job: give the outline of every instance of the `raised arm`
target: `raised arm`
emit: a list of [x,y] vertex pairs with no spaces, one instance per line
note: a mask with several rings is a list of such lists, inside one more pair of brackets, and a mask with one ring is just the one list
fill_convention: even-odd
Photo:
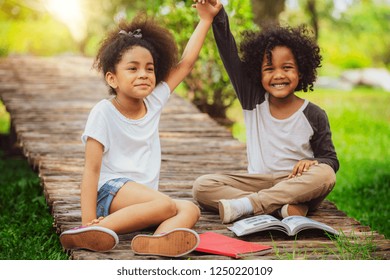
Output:
[[172,69],[167,78],[166,82],[172,91],[178,86],[191,71],[198,57],[208,31],[210,28],[214,17],[218,11],[215,7],[208,3],[197,3],[193,5],[197,9],[200,19],[198,24],[188,42],[183,52],[182,57],[179,63]]
[[[264,92],[262,92],[260,87],[252,82],[249,78],[244,67],[243,63],[239,57],[238,50],[235,39],[232,34],[230,28],[228,16],[224,8],[222,6],[219,12],[215,17],[212,26],[215,39],[221,59],[228,74],[243,109],[252,110],[254,105],[260,103],[264,98]],[[260,78],[260,72],[259,74],[259,80]]]

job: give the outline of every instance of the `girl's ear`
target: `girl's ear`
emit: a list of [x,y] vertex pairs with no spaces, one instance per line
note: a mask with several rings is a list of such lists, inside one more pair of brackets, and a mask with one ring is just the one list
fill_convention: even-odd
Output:
[[105,75],[105,79],[109,86],[113,88],[114,89],[118,88],[117,87],[117,83],[116,79],[115,74],[114,74],[111,72],[107,72]]

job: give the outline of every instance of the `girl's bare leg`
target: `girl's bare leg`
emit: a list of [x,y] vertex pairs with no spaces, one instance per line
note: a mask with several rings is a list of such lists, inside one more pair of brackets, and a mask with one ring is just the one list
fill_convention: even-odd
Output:
[[179,257],[187,254],[195,250],[198,245],[200,240],[198,234],[191,229],[195,224],[199,218],[200,214],[199,208],[193,202],[182,200],[174,200],[177,210],[177,214],[161,223],[153,236],[149,235],[141,234],[134,237],[131,244],[131,248],[135,254],[154,255],[173,257]]
[[164,233],[176,228],[191,228],[195,225],[198,220],[200,216],[200,211],[198,207],[193,203],[189,201],[183,200],[178,200],[174,199],[175,205],[176,203],[177,214],[161,223],[159,227],[156,229],[155,234]]
[[118,234],[122,234],[131,232],[152,226],[156,226],[173,217],[178,213],[175,202],[166,195],[140,184],[133,182],[128,182],[117,193],[112,202],[110,209],[110,214],[98,223],[98,225],[112,230]]

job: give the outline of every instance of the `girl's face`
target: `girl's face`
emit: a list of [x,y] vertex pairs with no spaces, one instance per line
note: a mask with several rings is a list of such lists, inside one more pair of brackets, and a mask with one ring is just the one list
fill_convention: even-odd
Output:
[[148,49],[139,46],[135,46],[124,52],[121,59],[115,68],[115,73],[110,72],[106,74],[106,79],[110,86],[114,88],[118,96],[123,95],[130,98],[137,99],[142,99],[149,95],[152,92],[156,85],[156,81],[153,57]]
[[264,55],[262,67],[261,69],[262,79],[261,81],[264,88],[271,96],[282,99],[288,97],[294,93],[295,89],[298,85],[299,81],[299,75],[298,66],[296,62],[295,58],[293,54],[289,48],[284,46],[277,46],[271,51],[272,55],[272,62],[270,63],[267,59],[266,55]]

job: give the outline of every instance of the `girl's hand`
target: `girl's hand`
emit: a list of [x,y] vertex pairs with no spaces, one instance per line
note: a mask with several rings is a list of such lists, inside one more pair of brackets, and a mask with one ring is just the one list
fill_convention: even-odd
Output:
[[100,221],[104,219],[104,217],[100,217],[96,219],[94,219],[90,222],[86,224],[86,226],[90,226],[98,224]]
[[317,165],[319,164],[317,160],[300,160],[294,167],[292,172],[288,177],[288,179],[301,176],[303,172],[307,172],[312,165]]

